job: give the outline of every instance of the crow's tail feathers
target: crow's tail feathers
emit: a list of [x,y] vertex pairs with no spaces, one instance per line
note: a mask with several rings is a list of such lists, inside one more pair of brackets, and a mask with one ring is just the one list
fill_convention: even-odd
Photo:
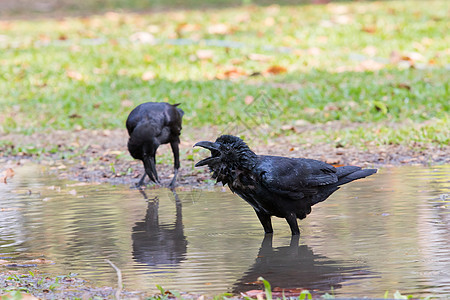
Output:
[[364,178],[373,174],[377,172],[377,169],[361,169],[360,167],[352,166],[344,166],[342,167],[338,167],[337,170],[338,180],[337,185],[339,186],[350,182],[359,179]]
[[325,200],[332,194],[339,189],[341,185],[348,183],[352,181],[366,177],[371,175],[377,172],[377,169],[362,169],[356,166],[344,166],[336,168],[336,173],[338,177],[338,181],[334,184],[324,186],[319,190],[317,194],[312,197],[311,201],[311,205],[314,205]]

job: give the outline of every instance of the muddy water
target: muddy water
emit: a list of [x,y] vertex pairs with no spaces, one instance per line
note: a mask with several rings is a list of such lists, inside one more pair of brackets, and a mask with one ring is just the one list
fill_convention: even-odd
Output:
[[144,194],[125,186],[97,185],[63,181],[47,176],[41,166],[30,165],[15,169],[17,175],[6,184],[0,184],[0,258],[17,263],[16,267],[0,266],[0,271],[8,269],[34,270],[32,259],[43,257],[55,263],[38,265],[39,271],[57,275],[73,272],[100,285],[116,285],[116,273],[103,259],[113,261],[122,271],[126,289],[156,291],[156,283],[168,289],[215,295],[224,292],[239,292],[260,288],[252,284],[260,275],[270,281],[273,287],[288,288],[301,288],[332,293],[338,296],[359,296],[382,297],[386,291],[423,296],[431,295],[450,296],[450,166],[426,167],[405,167],[382,170],[372,177],[348,184],[325,201],[314,207],[311,216],[300,222],[301,236],[299,240],[291,239],[289,227],[284,220],[274,219],[274,239],[264,238],[263,230],[250,206],[226,189],[220,187],[203,190],[189,190],[179,187],[176,195],[167,189],[149,190]]

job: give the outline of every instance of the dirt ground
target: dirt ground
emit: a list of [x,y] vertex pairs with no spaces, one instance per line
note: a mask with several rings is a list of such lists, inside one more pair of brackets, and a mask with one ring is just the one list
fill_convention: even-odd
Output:
[[[62,179],[132,185],[138,182],[144,171],[141,161],[131,159],[126,147],[128,136],[126,130],[101,130],[55,131],[44,133],[37,133],[30,135],[12,134],[1,137],[2,141],[11,141],[13,145],[6,145],[0,146],[0,169],[11,168],[31,160],[48,166],[50,171]],[[279,155],[293,157],[304,157],[321,160],[334,165],[358,165],[364,167],[388,167],[409,164],[430,165],[450,163],[450,145],[423,145],[415,144],[408,147],[399,145],[370,146],[365,150],[352,147],[336,147],[334,143],[313,144],[306,141],[300,144],[294,140],[295,136],[281,136],[272,138],[269,142],[263,142],[254,137],[246,140],[252,150],[259,154]],[[209,155],[208,151],[204,150],[194,151],[193,145],[200,140],[214,140],[221,133],[214,129],[204,130],[194,130],[182,133],[180,146],[181,160],[181,167],[177,183],[178,187],[199,186],[212,183],[206,168],[194,168],[195,162]],[[168,185],[173,174],[172,157],[169,145],[163,145],[158,149],[157,158],[157,169],[162,185]],[[9,155],[11,148],[26,147],[33,144],[36,149],[41,149],[39,155],[30,155],[19,152],[16,156]]]

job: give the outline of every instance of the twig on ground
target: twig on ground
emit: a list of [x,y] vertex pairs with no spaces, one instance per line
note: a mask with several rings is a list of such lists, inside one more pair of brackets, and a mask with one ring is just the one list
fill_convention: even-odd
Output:
[[116,266],[108,259],[105,259],[105,261],[109,263],[115,270],[117,274],[118,280],[118,286],[117,290],[115,294],[115,299],[119,300],[121,299],[120,297],[122,289],[122,277],[121,270]]

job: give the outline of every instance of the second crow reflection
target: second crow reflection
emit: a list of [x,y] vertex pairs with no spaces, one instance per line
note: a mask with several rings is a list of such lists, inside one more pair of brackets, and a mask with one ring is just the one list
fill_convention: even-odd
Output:
[[[144,220],[136,223],[132,230],[133,250],[132,249],[133,259],[140,263],[150,266],[165,265],[175,266],[185,259],[187,248],[187,241],[184,233],[184,229],[182,221],[182,205],[176,193],[173,191],[175,197],[176,211],[175,222],[171,224],[160,224],[158,211],[159,205],[159,201],[158,197],[148,200],[148,206]],[[146,200],[148,199],[144,191],[140,190]]]
[[344,282],[351,279],[360,278],[367,278],[367,276],[373,276],[373,273],[360,266],[349,266],[353,263],[342,261],[332,260],[324,256],[314,253],[312,249],[306,245],[299,245],[299,235],[293,235],[289,246],[285,246],[273,248],[272,243],[272,239],[273,235],[266,235],[263,240],[255,262],[249,269],[233,286],[233,293],[238,293],[245,292],[259,288],[263,285],[255,287],[255,281],[261,276],[270,282],[272,289],[279,288],[288,290],[302,288],[310,290],[330,291],[341,287]]

